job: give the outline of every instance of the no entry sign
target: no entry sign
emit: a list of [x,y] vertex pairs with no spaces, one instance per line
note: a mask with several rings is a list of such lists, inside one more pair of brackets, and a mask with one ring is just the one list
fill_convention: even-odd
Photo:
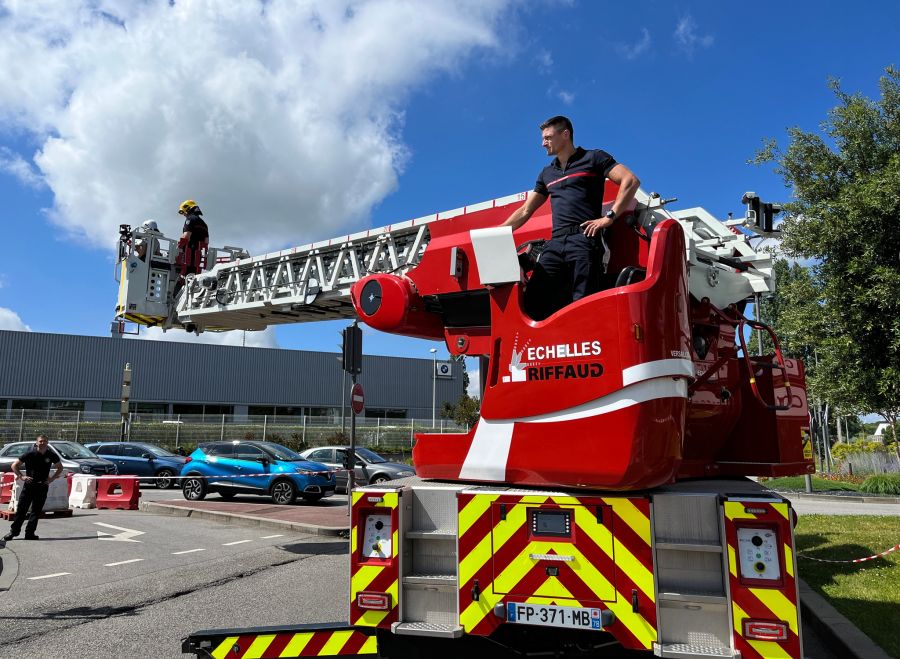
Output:
[[351,390],[351,408],[354,414],[359,415],[364,409],[364,392],[361,384],[355,383]]

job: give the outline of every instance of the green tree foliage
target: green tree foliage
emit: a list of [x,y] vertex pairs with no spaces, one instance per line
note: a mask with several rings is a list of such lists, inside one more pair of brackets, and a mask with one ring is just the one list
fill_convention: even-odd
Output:
[[461,426],[467,426],[471,428],[478,420],[480,413],[480,399],[471,397],[464,393],[455,404],[448,402],[444,402],[440,414],[442,418],[450,419]]
[[[895,432],[900,410],[900,277],[900,71],[889,67],[880,81],[881,99],[843,92],[836,80],[829,82],[839,104],[830,110],[819,134],[791,127],[786,151],[770,140],[757,156],[756,162],[772,162],[794,195],[782,228],[782,248],[788,256],[809,261],[807,278],[789,268],[787,279],[778,285],[786,289],[773,316],[778,315],[789,345],[803,351],[814,350],[810,380],[811,390],[843,412],[876,413],[892,424]],[[789,308],[792,303],[801,302],[798,309]]]

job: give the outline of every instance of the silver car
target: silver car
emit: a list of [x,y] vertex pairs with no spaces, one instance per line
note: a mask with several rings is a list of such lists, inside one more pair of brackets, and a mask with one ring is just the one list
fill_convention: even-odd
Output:
[[[413,466],[400,463],[390,462],[370,449],[364,448],[356,448],[355,482],[359,485],[381,483],[398,478],[402,478],[415,475],[415,470]],[[345,446],[327,446],[308,449],[299,454],[304,458],[311,461],[322,463],[331,468],[336,470],[336,491],[347,491],[347,472],[344,468],[344,458],[349,448]]]
[[[116,466],[113,462],[99,457],[83,446],[74,442],[51,440],[48,447],[60,457],[62,465],[65,471],[75,474],[114,475],[118,473]],[[12,464],[34,446],[34,441],[8,443],[0,449],[0,472],[7,472],[11,471]]]

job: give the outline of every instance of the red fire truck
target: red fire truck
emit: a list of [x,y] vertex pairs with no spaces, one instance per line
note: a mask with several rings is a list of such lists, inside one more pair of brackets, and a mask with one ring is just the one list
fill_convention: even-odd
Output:
[[[532,265],[524,253],[550,235],[550,212],[546,206],[515,234],[498,226],[527,194],[507,197],[374,230],[252,258],[234,249],[188,281],[177,298],[148,289],[147,281],[162,281],[166,264],[135,263],[131,232],[124,231],[118,318],[199,332],[208,329],[258,329],[271,324],[353,316],[382,331],[443,341],[452,354],[479,357],[483,394],[480,420],[466,435],[418,434],[413,453],[418,477],[353,490],[350,528],[348,620],[336,625],[200,631],[184,640],[183,651],[203,657],[240,658],[322,656],[613,656],[626,651],[665,657],[803,657],[791,504],[747,477],[805,474],[814,470],[804,451],[809,425],[803,363],[783,357],[771,329],[744,316],[744,304],[774,290],[771,255],[752,249],[747,231],[766,234],[757,196],[744,195],[751,208],[744,218],[722,222],[701,208],[669,210],[672,201],[639,191],[631,216],[614,224],[607,237],[610,256],[605,289],[536,322],[524,312],[522,300]],[[746,344],[752,330],[770,334],[775,352],[764,356]],[[604,198],[611,204],[617,189],[608,181]]]

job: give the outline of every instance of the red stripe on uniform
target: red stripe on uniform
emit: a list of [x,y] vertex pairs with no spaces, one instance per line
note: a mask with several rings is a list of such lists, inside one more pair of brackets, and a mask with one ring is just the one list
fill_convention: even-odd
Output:
[[553,181],[547,184],[548,188],[567,179],[571,178],[584,177],[596,177],[597,174],[590,172],[578,172],[571,174],[567,175]]

